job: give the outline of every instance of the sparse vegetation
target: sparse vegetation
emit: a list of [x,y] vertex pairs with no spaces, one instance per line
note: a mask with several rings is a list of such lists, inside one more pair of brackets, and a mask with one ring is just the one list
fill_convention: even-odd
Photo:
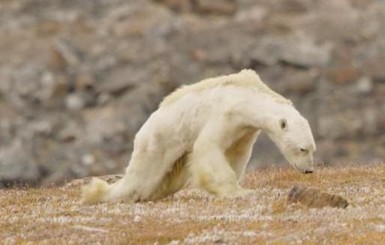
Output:
[[[155,202],[129,204],[125,203],[114,204],[82,205],[78,202],[80,182],[68,186],[36,189],[0,189],[0,240],[5,244],[99,244],[210,244],[216,243],[233,244],[287,244],[291,243],[320,244],[379,244],[385,241],[385,163],[379,165],[323,168],[311,175],[302,175],[290,169],[269,169],[249,172],[243,184],[256,190],[255,196],[234,200],[216,199],[196,189],[185,189],[174,196]],[[345,209],[330,208],[310,209],[299,204],[286,204],[287,193],[295,185],[302,185],[317,188],[328,193],[341,195],[349,201],[350,205]]]

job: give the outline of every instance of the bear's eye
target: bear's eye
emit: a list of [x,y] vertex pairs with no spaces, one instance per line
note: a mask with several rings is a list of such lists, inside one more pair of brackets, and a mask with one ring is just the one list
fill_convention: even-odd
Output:
[[303,153],[308,153],[308,150],[304,148],[300,148],[300,151]]
[[287,121],[285,119],[281,119],[280,121],[280,125],[281,129],[285,129],[287,126]]

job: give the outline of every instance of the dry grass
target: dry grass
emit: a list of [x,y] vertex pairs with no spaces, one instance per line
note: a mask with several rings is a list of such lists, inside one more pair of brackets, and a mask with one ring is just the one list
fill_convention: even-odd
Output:
[[[293,170],[281,169],[273,169],[251,172],[245,178],[245,185],[256,190],[255,196],[235,200],[215,199],[195,189],[186,189],[171,197],[156,202],[129,204],[102,204],[90,206],[83,206],[78,203],[79,186],[75,185],[58,188],[24,189],[8,189],[0,190],[0,240],[5,244],[152,244],[274,244],[382,244],[385,240],[385,164],[378,165],[320,169],[314,175],[301,175]],[[286,199],[290,188],[298,184],[321,189],[325,192],[341,195],[351,203],[346,209],[329,208],[310,209],[298,204],[287,204]]]

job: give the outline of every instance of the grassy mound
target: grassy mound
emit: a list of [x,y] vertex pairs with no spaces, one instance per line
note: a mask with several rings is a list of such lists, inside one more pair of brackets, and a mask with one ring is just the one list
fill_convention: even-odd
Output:
[[[102,244],[184,244],[211,244],[215,243],[238,244],[283,244],[300,242],[314,244],[351,244],[355,243],[372,244],[379,244],[385,241],[385,164],[332,168],[324,168],[311,175],[302,175],[290,169],[278,169],[274,168],[258,171],[249,172],[244,181],[244,186],[255,189],[256,193],[252,197],[232,200],[214,198],[196,189],[185,189],[173,196],[156,202],[129,204],[102,204],[87,206],[79,204],[79,193],[81,181],[67,186],[35,189],[0,189],[0,240],[7,244],[66,244],[89,244],[98,242]],[[286,201],[290,189],[296,185],[317,188],[324,192],[340,195],[348,200],[350,204],[346,209],[330,208],[309,208],[300,204],[291,204]]]

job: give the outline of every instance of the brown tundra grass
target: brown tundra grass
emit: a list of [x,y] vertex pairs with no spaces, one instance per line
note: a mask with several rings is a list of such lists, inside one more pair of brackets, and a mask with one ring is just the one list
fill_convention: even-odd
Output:
[[[274,168],[249,172],[244,181],[244,186],[256,190],[255,195],[249,197],[232,200],[214,198],[196,189],[185,189],[171,197],[154,202],[129,204],[125,203],[86,206],[79,203],[79,192],[81,181],[62,187],[15,189],[0,189],[0,243],[5,244],[300,244],[385,244],[385,164],[360,166],[323,168],[310,175],[302,175],[290,169],[280,169]],[[349,205],[346,209],[330,208],[308,208],[299,204],[290,204],[286,203],[288,192],[295,185],[317,188],[323,192],[340,195],[348,201]]]

